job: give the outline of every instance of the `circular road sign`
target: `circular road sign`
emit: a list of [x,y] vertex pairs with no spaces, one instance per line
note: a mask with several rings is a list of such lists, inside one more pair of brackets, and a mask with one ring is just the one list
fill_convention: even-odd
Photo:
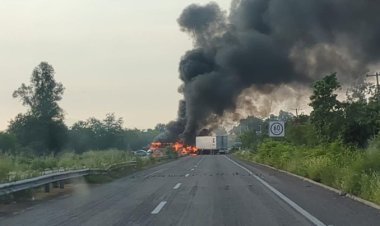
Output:
[[280,121],[275,121],[270,123],[270,129],[269,127],[270,133],[270,135],[273,136],[284,136],[284,122]]

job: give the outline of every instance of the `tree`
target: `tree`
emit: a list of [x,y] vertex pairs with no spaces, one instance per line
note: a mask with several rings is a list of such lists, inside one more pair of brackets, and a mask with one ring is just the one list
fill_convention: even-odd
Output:
[[64,88],[62,84],[55,81],[54,76],[55,73],[53,67],[46,62],[41,62],[33,71],[30,83],[28,86],[23,83],[13,94],[13,98],[20,98],[23,104],[24,105],[30,107],[30,114],[39,119],[48,120],[63,120],[63,115],[62,110],[57,103],[62,99]]
[[250,131],[257,131],[262,132],[264,125],[264,124],[263,120],[254,116],[250,116],[248,117],[239,121],[239,125],[235,126],[231,131],[232,133],[241,135],[243,132]]
[[88,121],[79,121],[75,123],[74,123],[70,130],[69,131],[69,138],[68,147],[76,151],[77,152],[83,152],[83,151],[96,148],[96,144],[97,140],[96,141],[95,136],[93,131],[88,125]]
[[161,133],[166,131],[166,125],[162,123],[159,123],[155,126],[154,130],[155,130]]
[[123,125],[123,118],[116,118],[115,113],[110,113],[112,114],[107,114],[105,120],[99,120],[93,117],[88,119],[85,121],[79,121],[73,124],[69,133],[70,135],[69,144],[68,146],[78,152],[82,152],[86,150],[93,149],[107,149],[111,148],[124,149],[127,147],[125,141]]
[[292,113],[281,110],[280,110],[279,114],[278,119],[284,121],[288,121],[294,118],[295,117]]
[[239,135],[239,139],[241,142],[243,148],[248,148],[255,151],[258,145],[262,140],[263,138],[262,136],[257,134],[257,131],[253,130],[249,130]]
[[121,149],[124,148],[123,137],[122,138],[123,131],[123,127],[122,129],[123,123],[123,119],[121,118],[116,118],[116,117],[114,113],[108,114],[107,114],[105,119],[103,120],[104,132],[105,132],[103,137],[102,138],[102,145],[99,147],[103,149],[109,147],[113,147]]
[[314,83],[313,88],[313,93],[310,98],[311,102],[309,105],[314,108],[310,115],[311,122],[320,138],[325,141],[331,141],[337,139],[342,125],[343,119],[343,115],[342,104],[337,100],[337,96],[336,91],[341,88],[341,87],[336,77],[336,73],[326,76],[321,80]]
[[11,134],[3,132],[0,132],[0,152],[3,151],[14,151],[16,148],[17,144],[17,140],[15,136]]
[[22,84],[13,94],[13,98],[19,98],[24,106],[29,107],[27,114],[19,114],[15,119],[11,121],[8,131],[14,134],[20,142],[23,145],[32,147],[36,152],[56,152],[60,150],[65,143],[67,129],[63,121],[64,118],[62,109],[59,107],[58,103],[62,98],[64,88],[62,84],[55,81],[54,74],[54,70],[52,66],[45,62],[41,62],[33,71],[29,85]]
[[309,120],[309,116],[305,115],[299,115],[298,117],[291,120],[287,121],[285,127],[286,127],[286,131],[285,136],[286,140],[293,144],[299,145],[303,145],[312,146],[317,145],[319,141],[318,142],[317,135],[313,127],[310,123]]
[[375,86],[365,82],[361,81],[348,90],[347,95],[347,101],[343,104],[344,108],[344,115],[345,119],[343,124],[342,133],[341,137],[344,143],[351,144],[361,147],[366,147],[370,138],[374,136],[378,133],[380,127],[378,102],[375,97]]

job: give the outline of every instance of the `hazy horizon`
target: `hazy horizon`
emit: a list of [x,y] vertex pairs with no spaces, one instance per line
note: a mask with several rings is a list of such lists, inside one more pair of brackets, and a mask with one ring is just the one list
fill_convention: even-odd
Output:
[[[2,31],[0,38],[0,60],[2,64],[0,68],[0,100],[4,109],[0,113],[0,130],[6,129],[10,120],[18,114],[27,110],[19,100],[12,98],[12,93],[23,83],[29,83],[32,70],[43,60],[52,65],[56,72],[55,78],[66,87],[63,100],[59,102],[65,113],[65,122],[69,125],[79,120],[84,120],[90,117],[104,118],[106,113],[114,113],[119,117],[124,117],[124,127],[144,129],[151,128],[158,123],[165,123],[176,118],[178,103],[182,96],[176,91],[181,83],[178,77],[178,62],[185,51],[191,48],[192,42],[188,35],[180,31],[176,21],[183,8],[192,3],[206,3],[210,1],[155,1],[149,4],[136,1],[101,0],[93,1],[58,1],[36,0],[24,1],[4,0],[0,7],[0,24]],[[217,3],[225,10],[229,9],[230,0],[224,0]]]

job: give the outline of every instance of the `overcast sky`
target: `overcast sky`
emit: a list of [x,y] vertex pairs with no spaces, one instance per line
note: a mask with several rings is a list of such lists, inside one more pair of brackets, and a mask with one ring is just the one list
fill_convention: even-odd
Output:
[[[64,109],[67,124],[93,116],[103,119],[106,113],[113,112],[124,118],[126,127],[149,128],[160,122],[166,123],[176,117],[177,105],[180,98],[177,89],[180,84],[178,77],[178,63],[183,53],[191,47],[192,42],[188,36],[180,31],[176,21],[183,8],[192,3],[206,3],[210,1],[196,0],[149,0],[145,1],[129,0],[0,0],[0,106],[0,130],[4,130],[15,115],[26,110],[18,100],[12,98],[12,92],[19,87],[21,83],[28,83],[33,69],[42,61],[48,61],[56,69],[56,80],[63,83],[66,88],[64,97],[59,105]],[[225,11],[229,8],[230,0],[217,1]]]

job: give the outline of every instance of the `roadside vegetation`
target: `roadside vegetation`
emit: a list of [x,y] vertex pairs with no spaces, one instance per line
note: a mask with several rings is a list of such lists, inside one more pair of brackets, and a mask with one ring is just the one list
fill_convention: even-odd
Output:
[[124,119],[117,116],[113,113],[106,114],[105,119],[98,119],[93,117],[75,122],[72,126],[67,126],[64,121],[64,110],[59,106],[59,102],[62,100],[65,88],[62,83],[56,82],[54,68],[46,62],[42,62],[33,69],[29,84],[23,84],[13,92],[13,97],[19,100],[27,109],[26,113],[21,113],[15,116],[10,122],[7,129],[0,133],[0,152],[15,155],[52,155],[59,154],[68,150],[75,153],[81,153],[91,150],[104,150],[108,149],[131,150],[141,149],[147,146],[155,136],[165,130],[165,124],[157,124],[154,129],[143,130],[123,128]]
[[[52,154],[48,155],[39,155],[23,153],[15,155],[7,153],[0,154],[0,182],[6,182],[29,178],[35,176],[39,176],[45,173],[50,173],[51,171],[68,170],[87,168],[91,168],[106,169],[110,166],[116,164],[131,161],[137,161],[136,157],[132,156],[129,152],[112,149],[114,150],[96,151],[89,151],[79,154],[71,152],[66,152],[55,155]],[[144,159],[138,159],[139,162],[147,160]]]
[[[247,129],[240,134],[240,138],[244,150],[236,153],[239,158],[251,161],[262,163],[300,175],[374,202],[380,204],[380,109],[379,94],[372,85],[364,83],[359,84],[348,90],[346,101],[338,101],[336,93],[341,88],[334,73],[315,83],[313,87],[313,94],[310,98],[313,110],[310,115],[301,115],[297,116],[284,112],[280,112],[279,116],[272,116],[265,120],[252,117],[245,120],[240,126]],[[268,121],[279,119],[286,121],[286,134],[284,138],[268,138]],[[234,128],[238,131],[242,128]]]
[[27,112],[16,115],[14,119],[10,120],[8,127],[5,131],[0,132],[0,183],[28,178],[41,175],[41,173],[67,169],[94,168],[104,169],[114,164],[135,160],[140,168],[157,160],[150,158],[137,158],[133,156],[132,151],[146,148],[154,137],[165,130],[165,124],[157,124],[154,129],[143,130],[123,128],[124,119],[116,116],[112,113],[107,114],[103,120],[93,117],[75,122],[72,126],[67,126],[64,121],[64,111],[59,105],[59,101],[62,100],[65,88],[62,83],[56,81],[54,68],[46,62],[42,62],[33,69],[29,84],[23,84],[13,92],[13,97],[17,99],[27,108]]
[[71,170],[88,168],[105,170],[115,165],[132,161],[136,161],[137,168],[141,168],[161,160],[161,158],[143,157],[138,157],[133,155],[129,152],[115,149],[111,149],[107,150],[103,150],[87,151],[79,154],[71,152],[65,152],[55,155],[52,154],[48,155],[44,155],[26,154],[26,153],[14,155],[7,153],[0,153],[0,183],[3,183],[20,180],[64,170]]
[[267,139],[262,142],[255,151],[240,151],[236,153],[239,158],[256,162],[262,163],[302,176],[338,189],[346,192],[380,204],[380,154],[379,150],[380,146],[380,139],[376,138],[371,143],[370,147],[365,150],[358,150],[346,147],[339,142],[318,145],[313,147],[299,146],[283,141],[276,141]]

